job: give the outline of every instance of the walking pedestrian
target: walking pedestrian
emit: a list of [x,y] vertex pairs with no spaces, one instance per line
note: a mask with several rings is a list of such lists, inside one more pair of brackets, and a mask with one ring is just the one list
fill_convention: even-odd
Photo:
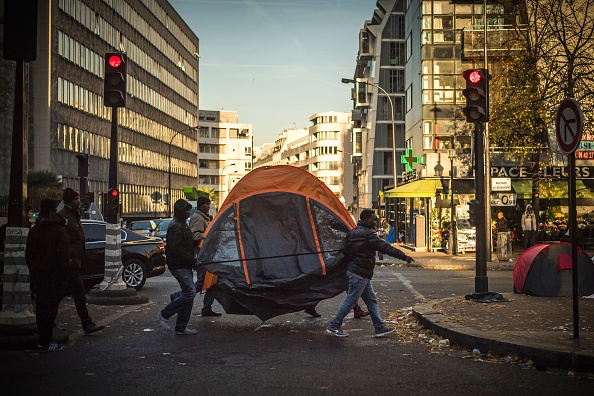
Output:
[[85,334],[91,334],[103,330],[106,326],[101,326],[94,323],[89,314],[87,307],[86,292],[80,273],[81,266],[86,265],[85,237],[83,228],[81,222],[80,207],[81,203],[80,194],[71,188],[65,188],[63,192],[63,198],[64,208],[58,212],[66,221],[66,229],[69,238],[70,254],[66,274],[68,292],[72,297]]
[[511,253],[510,249],[508,249],[509,233],[508,228],[507,221],[502,212],[498,212],[497,216],[498,218],[496,222],[497,242],[497,256],[499,261],[507,261],[508,253]]
[[[190,219],[189,225],[192,232],[192,236],[194,243],[195,254],[198,255],[200,248],[200,244],[205,237],[204,234],[211,220],[209,213],[211,201],[208,197],[200,196],[197,201],[197,209]],[[213,311],[212,306],[214,301],[214,297],[209,289],[204,292],[203,305],[201,312],[201,316],[206,317],[208,316],[213,317],[221,316],[221,313]],[[197,292],[201,292],[206,272],[204,268],[198,263],[196,264],[197,274],[196,286]]]
[[526,209],[522,216],[521,223],[522,221],[522,227],[524,234],[524,250],[536,244],[536,218],[531,204],[527,204]]
[[66,275],[70,252],[68,233],[65,228],[66,222],[64,218],[56,213],[56,202],[51,199],[43,199],[40,203],[40,209],[39,216],[36,222],[36,226],[31,229],[28,235],[25,252],[25,257],[29,273],[31,292],[35,294],[35,311],[38,333],[38,339],[37,352],[52,352],[59,351],[63,348],[62,344],[53,341],[52,336],[54,323],[56,319],[60,302],[67,291]]
[[174,315],[177,315],[175,329],[175,334],[182,335],[192,335],[197,333],[196,329],[191,329],[187,327],[192,311],[193,303],[196,293],[196,288],[193,276],[193,271],[196,261],[194,250],[194,243],[192,237],[192,233],[186,222],[189,216],[192,206],[185,199],[178,199],[174,205],[174,216],[167,230],[166,241],[166,254],[167,266],[180,285],[182,293],[171,301],[158,315],[162,328],[169,330],[173,330],[167,321]]
[[413,258],[380,239],[374,230],[378,227],[378,218],[372,210],[366,209],[361,212],[359,221],[356,227],[348,232],[346,238],[344,252],[347,262],[346,274],[349,282],[346,298],[328,327],[327,332],[339,337],[345,337],[349,335],[340,328],[344,319],[360,298],[364,301],[369,311],[375,331],[375,336],[380,337],[391,333],[396,330],[385,325],[380,316],[376,295],[372,288],[371,281],[374,272],[376,251],[380,251],[386,254],[405,261],[409,263],[414,262]]

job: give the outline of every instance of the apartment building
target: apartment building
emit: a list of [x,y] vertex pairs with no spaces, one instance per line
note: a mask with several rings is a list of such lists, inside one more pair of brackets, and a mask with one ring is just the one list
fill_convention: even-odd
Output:
[[257,151],[254,166],[287,165],[298,167],[311,173],[319,179],[348,207],[352,207],[354,202],[353,189],[353,182],[350,146],[351,124],[350,113],[338,112],[320,112],[309,117],[310,127],[301,129],[286,129],[278,137],[274,145],[270,144],[264,145]]
[[[89,191],[93,192],[95,202],[101,207],[101,193],[108,190],[109,154],[111,122],[111,109],[103,105],[104,54],[118,51],[127,55],[127,106],[118,110],[118,177],[123,216],[128,218],[161,216],[167,213],[166,197],[171,179],[172,201],[183,197],[183,185],[197,185],[198,169],[197,164],[198,144],[197,137],[198,113],[199,39],[166,0],[56,0],[39,2],[37,59],[27,65],[29,138],[28,153],[29,171],[51,171],[60,176],[64,187],[79,189],[77,154],[89,155]],[[1,108],[0,127],[4,141],[10,141],[12,126],[12,106]],[[9,180],[10,146],[2,145],[0,155],[2,180]],[[0,67],[5,76],[14,75],[14,63],[2,60]],[[0,94],[10,102],[14,92],[11,80],[9,89]],[[8,183],[0,183],[0,195],[8,195]],[[155,201],[150,195],[162,197]]]
[[220,206],[236,182],[253,169],[253,160],[252,155],[253,147],[252,124],[239,123],[237,111],[220,111],[200,110],[199,115],[199,185],[205,188],[214,190],[218,201],[216,206]]

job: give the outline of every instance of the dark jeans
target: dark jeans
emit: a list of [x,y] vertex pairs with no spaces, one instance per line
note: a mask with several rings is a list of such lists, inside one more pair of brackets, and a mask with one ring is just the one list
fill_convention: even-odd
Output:
[[43,346],[48,346],[52,340],[53,327],[57,316],[58,310],[62,297],[61,293],[51,290],[45,290],[42,288],[36,290],[36,318],[39,340],[39,344]]
[[[215,299],[209,289],[207,289],[204,294],[203,302],[203,306],[201,310],[202,314],[212,311],[212,305]],[[201,293],[205,275],[205,271],[201,269],[197,269],[197,278],[195,282],[196,293]],[[182,291],[178,291],[172,294],[173,299],[177,298],[182,295]]]
[[524,249],[526,249],[536,244],[536,235],[537,237],[536,231],[530,230],[525,230],[524,233]]
[[86,293],[78,268],[69,268],[67,272],[67,286],[68,292],[72,297],[74,301],[77,313],[81,321],[83,329],[87,329],[93,323],[87,308]]
[[177,331],[183,331],[186,327],[190,318],[194,300],[196,293],[196,289],[193,277],[193,270],[189,269],[176,269],[171,271],[172,275],[176,278],[182,290],[180,295],[178,296],[161,311],[162,318],[168,319],[173,315],[177,314],[175,329]]

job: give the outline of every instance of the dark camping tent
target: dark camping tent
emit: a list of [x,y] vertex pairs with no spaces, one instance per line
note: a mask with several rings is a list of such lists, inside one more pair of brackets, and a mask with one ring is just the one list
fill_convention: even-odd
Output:
[[[565,243],[556,243],[554,244],[541,244],[530,247],[518,258],[513,270],[514,292],[540,296],[571,296],[573,292],[571,252],[571,244]],[[586,252],[578,247],[578,295],[589,295],[594,293],[594,264]]]
[[232,190],[206,232],[199,256],[199,261],[214,277],[207,276],[204,287],[209,287],[227,313],[252,314],[264,320],[286,313],[299,311],[322,300],[334,297],[347,289],[345,267],[340,252],[346,233],[355,226],[348,212],[332,192],[316,177],[298,168],[289,166],[259,167],[241,179]]

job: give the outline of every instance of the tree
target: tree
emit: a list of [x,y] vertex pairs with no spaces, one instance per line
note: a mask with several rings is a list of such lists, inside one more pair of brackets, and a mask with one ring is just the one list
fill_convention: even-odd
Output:
[[28,173],[27,179],[29,204],[32,206],[34,211],[38,211],[39,209],[40,201],[45,198],[60,200],[62,196],[62,184],[55,173],[48,171],[33,171]]
[[499,70],[496,71],[491,86],[491,108],[490,139],[493,144],[503,147],[519,162],[529,161],[533,182],[533,204],[537,217],[539,212],[539,170],[559,158],[551,152],[547,138],[547,129],[554,126],[558,105],[566,98],[571,97],[580,103],[584,114],[586,131],[592,126],[592,112],[594,108],[594,22],[594,0],[526,0],[522,2],[503,0],[510,8],[518,3],[518,17],[515,22],[513,38]]

